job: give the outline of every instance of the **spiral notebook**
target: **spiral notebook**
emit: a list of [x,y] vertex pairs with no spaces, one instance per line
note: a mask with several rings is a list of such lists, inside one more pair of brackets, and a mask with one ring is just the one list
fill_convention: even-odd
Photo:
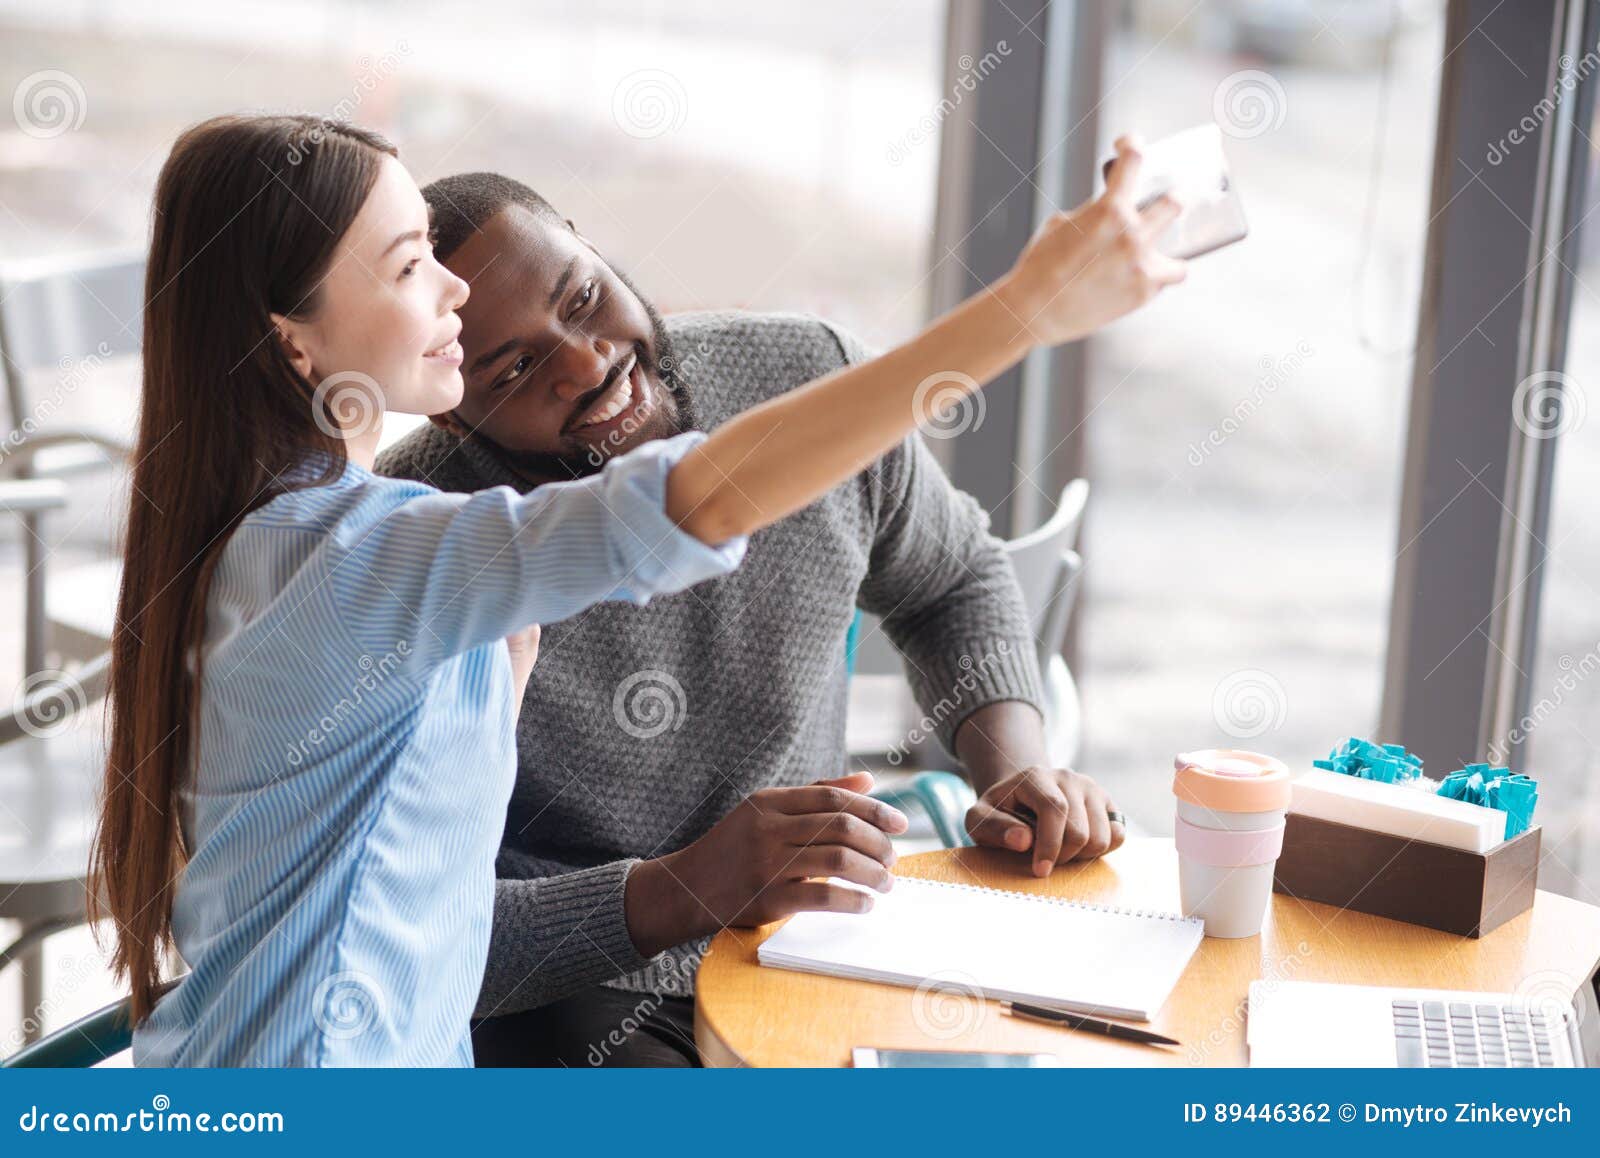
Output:
[[1203,921],[1171,913],[1093,904],[916,878],[897,878],[889,894],[875,894],[874,908],[867,914],[798,913],[757,949],[762,965],[842,977],[971,992],[996,999],[1026,1002],[1070,1011],[1148,1021],[1169,996],[1203,937]]

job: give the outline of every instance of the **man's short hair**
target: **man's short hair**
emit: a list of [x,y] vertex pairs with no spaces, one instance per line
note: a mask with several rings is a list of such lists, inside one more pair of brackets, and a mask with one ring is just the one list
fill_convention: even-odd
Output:
[[540,194],[517,180],[492,172],[471,172],[449,176],[435,181],[420,190],[431,211],[435,240],[435,254],[441,261],[447,258],[496,214],[514,204],[559,224],[568,225],[567,221]]

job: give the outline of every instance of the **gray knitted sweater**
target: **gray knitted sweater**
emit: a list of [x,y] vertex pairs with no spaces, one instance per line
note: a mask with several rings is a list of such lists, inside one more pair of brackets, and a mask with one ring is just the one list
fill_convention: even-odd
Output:
[[[647,993],[689,995],[704,942],[682,945],[650,960],[637,953],[624,923],[624,883],[634,863],[690,844],[752,791],[839,775],[846,765],[844,638],[857,606],[882,617],[884,630],[902,655],[915,696],[945,745],[972,710],[1004,699],[1043,702],[1028,622],[1014,574],[978,503],[954,488],[920,439],[911,438],[849,483],[752,538],[739,571],[643,606],[605,602],[568,621],[546,624],[518,725],[519,768],[499,857],[493,932],[477,1016],[526,1010],[602,982]],[[856,340],[806,316],[723,313],[674,316],[666,323],[704,428],[866,355]],[[380,455],[378,471],[459,492],[521,483],[490,448],[427,427]]]

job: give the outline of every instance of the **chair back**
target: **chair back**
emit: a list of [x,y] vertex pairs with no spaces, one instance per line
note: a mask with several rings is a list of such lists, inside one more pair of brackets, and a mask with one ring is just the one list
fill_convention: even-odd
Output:
[[128,1015],[129,999],[125,998],[56,1031],[0,1061],[0,1068],[88,1068],[130,1048],[132,1044],[132,1030]]
[[142,339],[142,317],[146,256],[142,251],[120,250],[86,257],[23,259],[0,263],[0,373],[4,379],[9,427],[19,427],[33,410],[23,382],[26,373],[48,367],[63,367],[90,357],[110,358],[139,351]]
[[1087,479],[1072,480],[1062,491],[1054,515],[1041,528],[1004,544],[1013,564],[1028,612],[1041,665],[1058,652],[1065,637],[1078,575],[1082,568],[1082,559],[1073,551],[1082,522],[1090,488]]
[[1050,658],[1059,654],[1064,644],[1077,597],[1083,565],[1082,557],[1074,550],[1068,549],[1061,552],[1058,561],[1056,582],[1051,592],[1045,612],[1036,632],[1036,642],[1041,668],[1048,665]]

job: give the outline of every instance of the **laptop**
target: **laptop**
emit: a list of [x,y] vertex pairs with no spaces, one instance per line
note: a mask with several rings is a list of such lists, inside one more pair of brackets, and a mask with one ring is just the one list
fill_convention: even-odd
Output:
[[1568,999],[1564,991],[1573,978],[1538,974],[1524,993],[1497,993],[1265,980],[1250,983],[1247,1034],[1251,1067],[1414,1067],[1421,1068],[1502,1067],[1535,1068],[1600,1067],[1600,965],[1599,961]]

